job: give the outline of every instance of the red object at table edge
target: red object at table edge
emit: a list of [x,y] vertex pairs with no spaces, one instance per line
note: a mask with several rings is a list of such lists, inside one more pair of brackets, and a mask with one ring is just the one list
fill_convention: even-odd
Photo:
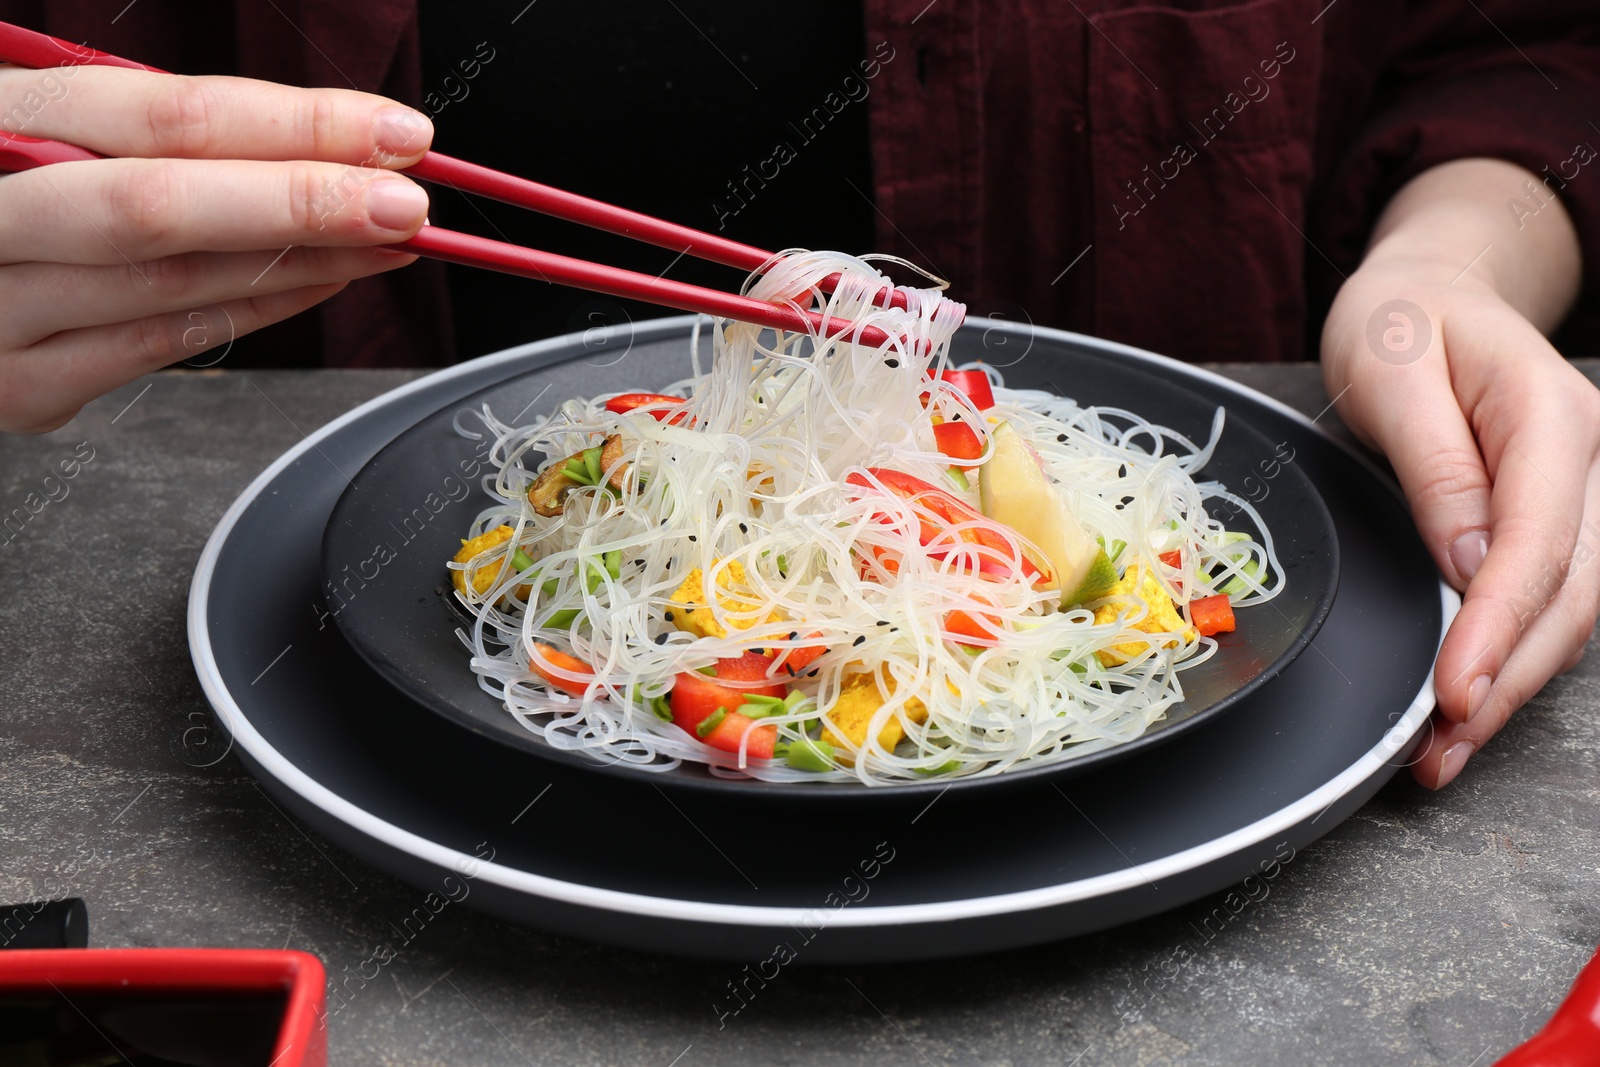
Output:
[[1495,1067],[1589,1067],[1600,1064],[1600,951],[1580,972],[1567,995],[1545,1026],[1529,1040],[1496,1062]]
[[67,949],[17,950],[0,953],[0,995],[55,986],[62,994],[129,991],[202,994],[259,992],[285,994],[285,1007],[270,1062],[275,1067],[327,1067],[326,1029],[321,1022],[325,1001],[325,971],[319,959],[305,952],[281,950],[185,948],[153,949]]

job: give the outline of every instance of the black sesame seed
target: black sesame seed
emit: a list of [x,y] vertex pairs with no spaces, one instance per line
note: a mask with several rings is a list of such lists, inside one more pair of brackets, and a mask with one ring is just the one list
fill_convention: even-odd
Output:
[[952,416],[952,421],[961,421],[963,417],[961,413],[957,413]]
[[798,631],[793,631],[788,634],[788,640],[792,640],[796,639],[798,635]]
[[820,672],[820,668],[814,668],[806,674],[807,677],[816,677]]
[[664,645],[668,639],[668,635],[665,633],[661,633],[654,638],[654,642],[658,645]]
[[765,655],[763,648],[759,647],[751,647],[750,652],[758,656]]
[[741,533],[748,534],[748,528],[746,524],[741,522],[739,525],[739,529]]
[[646,566],[646,559],[640,558],[633,561],[634,565],[642,568]]
[[674,619],[674,614],[670,611],[664,612],[664,620],[671,623]]
[[899,364],[898,360],[894,358],[885,359],[885,365],[891,369],[898,368]]
[[692,534],[688,535],[688,539],[692,542],[697,542],[697,536]]
[[1057,439],[1058,443],[1064,443],[1068,440],[1068,436],[1065,434],[1058,434]]
[[892,624],[887,620],[880,620],[876,622],[876,626],[889,626]]
[[853,646],[858,646],[862,644],[866,641],[866,635],[859,635],[852,643]]

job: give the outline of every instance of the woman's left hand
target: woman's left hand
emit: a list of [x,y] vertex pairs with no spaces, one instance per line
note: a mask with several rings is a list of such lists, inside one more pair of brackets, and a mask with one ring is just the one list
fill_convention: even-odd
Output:
[[1560,320],[1575,294],[1579,267],[1575,231],[1553,197],[1535,218],[1520,220],[1505,208],[1507,195],[1526,197],[1528,172],[1498,161],[1468,160],[1433,169],[1414,180],[1392,201],[1363,264],[1342,287],[1324,327],[1322,353],[1326,384],[1347,426],[1390,459],[1424,540],[1444,577],[1465,594],[1462,609],[1450,627],[1434,665],[1438,710],[1411,770],[1420,783],[1437,789],[1457,776],[1465,764],[1547,680],[1579,662],[1600,605],[1600,394],[1540,333]]

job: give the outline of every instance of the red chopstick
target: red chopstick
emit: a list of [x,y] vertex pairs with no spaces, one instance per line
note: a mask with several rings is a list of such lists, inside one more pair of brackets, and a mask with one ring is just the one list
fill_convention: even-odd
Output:
[[[391,247],[434,258],[665,306],[792,331],[815,330],[827,338],[851,331],[851,323],[739,295],[700,287],[429,226],[412,239]],[[430,151],[403,172],[418,179],[497,200],[753,273],[779,258],[761,249]],[[24,66],[108,65],[161,72],[154,68],[0,21],[0,60]],[[101,158],[89,150],[0,131],[0,169],[15,170],[74,160]],[[905,291],[887,284],[873,299],[881,306],[907,308]],[[876,347],[889,342],[887,333],[868,325],[859,331],[859,342]],[[832,293],[838,274],[823,279],[817,288]]]
[[[828,338],[849,334],[857,328],[849,321],[733,293],[710,289],[427,225],[414,238],[388,247],[456,264],[484,268],[542,281],[563,284],[615,297],[635,299],[657,305],[766,326],[781,331],[817,333]],[[889,343],[891,336],[877,326],[860,326],[859,343],[876,348]]]
[[[403,172],[415,178],[493,199],[586,226],[749,272],[760,270],[778,257],[752,246],[524,179],[432,151]],[[888,285],[874,297],[879,305],[906,309],[905,291]],[[834,292],[839,275],[823,278],[818,287],[824,292]]]

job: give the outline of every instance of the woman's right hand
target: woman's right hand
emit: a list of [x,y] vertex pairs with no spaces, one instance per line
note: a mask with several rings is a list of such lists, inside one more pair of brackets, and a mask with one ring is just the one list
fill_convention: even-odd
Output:
[[116,158],[56,164],[0,178],[0,431],[36,433],[62,426],[88,401],[150,371],[221,348],[233,338],[291,316],[340,291],[350,280],[410,264],[416,257],[375,247],[408,239],[423,225],[429,202],[420,185],[388,171],[414,164],[431,144],[432,125],[422,114],[380,97],[346,90],[306,89],[229,77],[183,77],[107,67],[70,67],[39,71],[0,65],[0,127],[9,132],[70,143]]

